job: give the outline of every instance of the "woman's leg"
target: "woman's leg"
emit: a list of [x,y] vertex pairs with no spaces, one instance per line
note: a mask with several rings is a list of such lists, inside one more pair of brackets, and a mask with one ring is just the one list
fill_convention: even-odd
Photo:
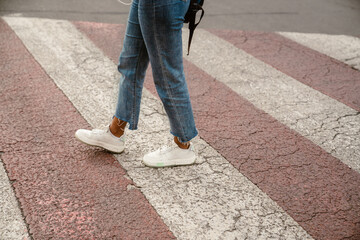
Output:
[[146,48],[139,25],[138,14],[138,0],[134,0],[130,11],[129,16],[125,39],[119,61],[118,69],[122,76],[120,80],[118,102],[116,112],[110,127],[104,130],[100,129],[87,130],[85,129],[80,129],[75,133],[75,137],[81,141],[89,145],[101,147],[113,152],[119,153],[124,150],[124,137],[122,137],[127,121],[130,125],[129,129],[136,129],[139,116],[142,88],[146,70],[149,60]]
[[197,135],[193,114],[183,68],[182,37],[182,29],[184,17],[189,5],[190,0],[139,0],[139,20],[144,39],[148,52],[153,72],[153,76],[157,91],[161,99],[168,116],[170,124],[171,132],[174,136],[174,141],[178,146],[162,149],[146,154],[143,159],[144,164],[151,167],[161,167],[194,164],[196,157],[194,149],[189,141]]
[[153,72],[153,76],[157,91],[162,101],[170,122],[171,133],[182,143],[188,142],[197,135],[192,109],[187,86],[185,79],[183,67],[182,34],[182,29],[184,17],[189,5],[190,0],[139,0],[139,22],[150,60]]

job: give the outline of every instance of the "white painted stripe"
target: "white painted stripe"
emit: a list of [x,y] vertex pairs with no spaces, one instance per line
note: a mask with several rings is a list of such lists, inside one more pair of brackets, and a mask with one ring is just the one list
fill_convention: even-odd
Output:
[[353,36],[339,35],[315,34],[316,33],[309,34],[301,33],[279,32],[279,34],[294,41],[312,49],[331,57],[351,66],[356,69],[360,70],[360,38],[354,37]]
[[[180,239],[243,239],[247,238],[252,239],[312,239],[296,222],[265,194],[241,174],[218,153],[202,140],[197,138],[194,142],[200,155],[195,166],[186,167],[159,169],[155,169],[144,167],[141,160],[144,153],[171,142],[167,120],[160,103],[157,99],[144,89],[139,127],[138,131],[128,133],[127,148],[124,154],[115,155],[130,176],[169,227],[176,237]],[[117,78],[116,67],[102,52],[80,33],[69,22],[63,21],[16,18],[6,18],[7,22],[15,31],[29,50],[49,75],[63,91],[92,126],[96,126],[102,123],[108,123],[114,111],[113,107],[116,101]]]
[[21,239],[25,240],[30,238],[27,231],[26,225],[17,202],[15,195],[8,177],[3,165],[1,158],[0,160],[0,239]]
[[[198,29],[196,35],[198,40],[194,40],[190,56],[183,55],[188,60],[218,80],[224,83],[234,91],[287,126],[293,129],[330,153],[355,170],[360,172],[360,114],[353,109],[325,95],[279,71],[239,49],[230,43],[204,30]],[[187,39],[186,32],[183,39]]]

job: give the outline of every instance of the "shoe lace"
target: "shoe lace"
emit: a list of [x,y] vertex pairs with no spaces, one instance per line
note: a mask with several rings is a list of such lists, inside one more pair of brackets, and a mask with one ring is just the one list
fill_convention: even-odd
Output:
[[91,130],[95,133],[100,133],[104,131],[109,131],[109,125],[101,124],[103,125],[101,125],[98,127]]
[[[100,125],[98,129],[93,129],[98,132],[104,131],[109,132],[112,134],[110,131],[110,125],[108,124],[104,124]],[[125,131],[122,136],[118,139],[121,141],[125,142],[126,138]],[[124,127],[126,127],[127,124],[126,123]]]
[[159,150],[161,154],[162,152],[162,154],[170,151],[175,148],[173,147],[175,146],[164,145],[166,146],[162,146]]

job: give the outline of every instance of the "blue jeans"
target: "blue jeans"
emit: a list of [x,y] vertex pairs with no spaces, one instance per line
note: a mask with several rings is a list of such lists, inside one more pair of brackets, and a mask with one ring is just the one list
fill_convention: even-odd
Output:
[[120,55],[118,69],[122,76],[120,80],[118,102],[115,116],[119,119],[129,123],[129,129],[133,130],[137,129],[143,85],[146,70],[150,61],[152,69],[155,86],[169,119],[171,132],[174,136],[178,137],[181,142],[188,142],[198,134],[195,124],[187,85],[185,79],[183,67],[182,38],[182,29],[184,16],[189,6],[190,0],[134,0],[131,7],[129,15],[127,28],[122,51]]

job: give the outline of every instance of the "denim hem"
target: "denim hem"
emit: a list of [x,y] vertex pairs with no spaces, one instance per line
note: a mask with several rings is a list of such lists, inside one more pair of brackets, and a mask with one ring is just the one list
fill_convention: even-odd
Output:
[[170,132],[173,136],[177,137],[181,143],[185,143],[190,141],[198,135],[198,131],[196,129],[195,131],[190,138],[186,138],[186,140],[182,140],[184,139],[180,136],[176,134],[171,131]]
[[137,130],[138,129],[137,124],[131,124],[130,121],[124,120],[123,118],[119,117],[115,114],[113,117],[115,117],[122,121],[128,122],[126,123],[130,125],[129,126],[128,129],[131,130]]

